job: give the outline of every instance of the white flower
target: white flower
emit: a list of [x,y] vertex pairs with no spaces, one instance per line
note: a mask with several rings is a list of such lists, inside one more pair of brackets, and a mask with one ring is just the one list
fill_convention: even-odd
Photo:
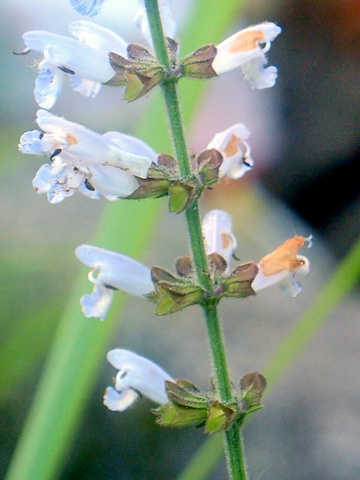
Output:
[[[176,24],[172,14],[168,0],[158,0],[159,11],[160,13],[163,31],[165,36],[174,39],[176,32]],[[153,47],[152,38],[148,21],[144,0],[138,0],[138,9],[135,15],[135,23],[140,29],[143,35],[149,46]]]
[[225,130],[216,134],[207,147],[207,149],[215,148],[223,155],[223,161],[219,170],[219,178],[226,176],[232,179],[238,179],[244,175],[248,171],[252,168],[254,163],[250,155],[250,148],[248,144],[245,140],[249,137],[250,133],[246,127],[242,123],[237,123]]
[[168,402],[165,389],[165,381],[174,381],[166,372],[153,362],[128,350],[118,349],[114,349],[108,352],[107,357],[108,361],[119,371],[116,376],[115,381],[115,388],[109,387],[105,390],[104,403],[111,411],[124,411],[137,400],[136,399],[143,395],[160,405],[164,404]]
[[[93,293],[84,295],[80,300],[83,312],[86,317],[94,317],[104,319],[110,307],[114,290],[120,290],[136,296],[142,296],[152,292],[154,288],[151,278],[151,273],[149,268],[127,256],[94,246],[86,245],[81,245],[75,249],[75,254],[80,261],[92,269],[88,277],[94,285]],[[96,276],[93,274],[98,271]]]
[[72,88],[83,95],[94,97],[98,92],[102,84],[107,82],[116,74],[110,64],[108,57],[109,52],[114,52],[126,56],[127,43],[113,32],[90,21],[81,20],[72,22],[69,26],[69,31],[75,38],[67,37],[44,31],[29,31],[22,36],[26,46],[24,53],[33,50],[42,54],[45,58],[39,64],[39,75],[36,80],[34,92],[35,98],[40,107],[50,109],[55,103],[60,92],[64,75],[69,76]]
[[209,255],[216,253],[222,256],[228,264],[227,272],[230,269],[230,261],[237,244],[236,239],[232,231],[232,220],[230,215],[226,211],[214,209],[205,214],[202,223],[202,229],[204,237],[206,254]]
[[217,53],[212,63],[212,67],[216,74],[221,74],[241,66],[245,78],[250,82],[252,87],[260,89],[271,87],[274,85],[277,77],[277,71],[276,67],[272,66],[265,68],[266,60],[265,54],[271,48],[271,42],[281,33],[281,28],[271,22],[265,22],[240,31],[228,38],[217,46]]
[[19,148],[21,152],[29,154],[48,154],[53,163],[41,166],[33,182],[34,186],[38,193],[46,193],[50,203],[59,203],[66,197],[71,195],[77,190],[91,198],[97,198],[101,195],[110,200],[128,197],[138,188],[139,184],[135,177],[146,178],[150,165],[157,160],[157,155],[150,147],[140,140],[118,132],[108,132],[102,135],[94,132],[81,125],[56,116],[45,110],[38,110],[37,115],[37,123],[41,130],[25,132],[20,139]]
[[92,17],[98,14],[102,6],[104,0],[70,0],[70,3],[74,10],[80,14],[86,16]]
[[302,289],[301,285],[295,280],[295,274],[304,275],[309,272],[309,262],[307,258],[296,253],[307,241],[310,248],[311,244],[312,236],[305,238],[301,236],[295,236],[284,243],[262,259],[258,265],[259,271],[251,285],[252,289],[257,293],[265,288],[275,284],[278,284],[284,295],[294,297],[298,295]]

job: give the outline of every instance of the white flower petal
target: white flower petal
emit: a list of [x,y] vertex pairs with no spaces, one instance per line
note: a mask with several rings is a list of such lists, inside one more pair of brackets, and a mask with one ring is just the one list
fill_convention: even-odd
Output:
[[264,62],[260,59],[256,58],[249,61],[241,66],[242,71],[246,80],[248,80],[250,84],[253,88],[259,89],[270,88],[276,83],[277,75],[277,68],[274,66],[270,66],[264,69]]
[[46,48],[51,45],[57,45],[64,48],[71,48],[76,42],[76,40],[49,32],[40,30],[36,30],[34,31],[30,31],[23,34],[22,37],[26,46],[31,50],[38,52],[43,54]]
[[296,297],[302,290],[300,283],[296,281],[294,275],[290,275],[290,276],[286,278],[286,279],[279,283],[279,287],[282,292],[284,296],[291,297]]
[[79,41],[84,43],[94,49],[106,55],[110,52],[114,52],[122,56],[127,57],[127,42],[109,29],[100,26],[92,22],[84,20],[71,22],[68,28],[69,32],[76,37]]
[[245,140],[249,137],[250,133],[246,126],[240,123],[237,123],[222,131],[216,134],[209,144],[208,143],[207,149],[215,148],[219,150],[226,150],[230,139],[234,135],[241,139]]
[[110,159],[116,161],[115,157],[108,144],[101,135],[77,123],[69,121],[61,117],[56,116],[45,110],[38,110],[37,115],[37,123],[41,129],[48,134],[52,134],[55,140],[62,144],[67,149],[62,152],[63,157],[71,161],[75,161],[80,165],[88,166],[89,162],[93,162],[100,165],[106,161],[110,155]]
[[52,149],[53,143],[52,141],[48,141],[43,137],[43,133],[38,130],[31,130],[33,131],[28,131],[23,134],[20,138],[19,145],[19,149],[22,153],[31,154],[36,154],[36,155],[48,153]]
[[109,62],[108,56],[102,53],[97,51],[85,44],[67,37],[67,40],[73,42],[71,45],[64,45],[65,42],[59,45],[49,45],[45,48],[44,53],[45,58],[58,67],[67,69],[69,72],[100,83],[105,83],[111,79],[115,74]]
[[135,402],[139,398],[139,394],[132,389],[131,388],[124,390],[120,393],[115,390],[115,389],[111,387],[107,387],[103,399],[103,403],[112,411],[119,411],[121,412],[125,410]]
[[32,182],[35,189],[38,193],[43,194],[48,192],[52,187],[56,180],[56,176],[53,171],[52,167],[48,164],[43,164],[37,172]]
[[256,276],[251,285],[252,289],[257,293],[260,291],[273,285],[279,284],[285,281],[289,278],[290,274],[289,270],[283,270],[273,275],[269,276],[264,275],[262,266],[259,263],[258,268],[258,272]]
[[[97,200],[101,198],[101,194],[98,191],[91,189],[88,188],[87,184],[83,183],[79,187],[78,191],[82,194],[88,197],[88,198]],[[114,200],[118,199],[118,197],[108,195],[104,195],[106,199],[113,201]]]
[[98,82],[92,80],[84,79],[76,75],[69,76],[71,88],[82,95],[93,98],[97,95],[101,88],[102,84]]
[[133,175],[119,168],[106,165],[100,168],[93,166],[91,168],[91,175],[89,179],[91,186],[93,187],[103,195],[111,195],[118,198],[125,198],[132,194],[139,186],[139,184]]
[[40,72],[35,82],[35,86],[34,93],[35,99],[39,106],[45,109],[50,109],[55,103],[61,90],[64,73],[56,67],[46,60],[45,60],[39,64],[39,68]]
[[169,374],[153,362],[146,358],[124,349],[115,349],[108,352],[107,357],[108,361],[119,371],[116,377],[115,387],[117,391],[121,392],[126,389],[131,388],[139,392],[155,402],[162,405],[168,401],[165,389],[165,381],[173,381]]
[[127,256],[94,246],[86,245],[81,245],[75,249],[75,254],[80,261],[91,268],[100,269],[96,279],[96,283],[101,283],[123,291],[130,294],[138,296],[142,296],[153,291],[154,287],[151,278],[151,273],[149,268]]
[[[117,166],[141,178],[147,178],[148,170],[152,163],[152,161],[150,158],[139,155],[122,150],[108,143],[109,148],[109,152],[111,152],[116,160],[110,160],[105,163],[107,164]],[[106,139],[106,137],[103,138]]]
[[[163,30],[163,32],[166,37],[175,38],[177,26],[172,13],[168,0],[158,0],[159,9],[160,13]],[[144,0],[139,0],[139,6],[137,11],[135,15],[135,22],[138,27],[141,31],[143,35],[149,46],[153,46],[150,29],[148,21],[145,7]]]
[[230,261],[237,244],[236,239],[232,232],[232,220],[230,215],[226,211],[214,209],[206,213],[202,222],[202,228],[205,240],[206,255],[210,255],[216,253],[222,256],[226,261],[229,266]]
[[48,193],[47,191],[47,196],[49,203],[53,204],[57,204],[61,202],[66,198],[71,196],[75,193],[73,189],[64,189],[63,185],[56,183],[49,189]]
[[92,17],[98,14],[100,10],[104,0],[70,0],[70,3],[74,10],[80,14],[86,16]]
[[113,294],[113,290],[107,288],[100,284],[95,284],[92,294],[86,294],[81,297],[80,301],[84,315],[88,318],[91,317],[99,318],[103,320],[108,312],[109,308],[110,308]]
[[215,149],[219,150],[223,157],[223,161],[219,170],[219,178],[226,176],[233,179],[239,179],[248,171],[253,167],[253,161],[250,155],[250,148],[248,144],[245,140],[249,137],[250,133],[248,129],[241,123],[237,123],[225,130],[216,134],[207,147],[207,149],[215,148]]
[[157,163],[157,159],[158,155],[148,144],[141,140],[135,137],[122,133],[115,131],[106,132],[103,136],[108,140],[115,146],[124,151],[145,157],[149,158],[153,163]]

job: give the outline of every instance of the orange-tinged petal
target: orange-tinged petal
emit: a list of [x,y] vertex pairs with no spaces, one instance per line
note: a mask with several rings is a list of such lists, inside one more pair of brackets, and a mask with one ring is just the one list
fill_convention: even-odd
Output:
[[252,31],[240,31],[229,48],[229,52],[233,52],[237,53],[242,52],[253,50],[258,48],[258,43],[266,42],[266,37],[263,31],[256,31],[250,30]]
[[299,236],[294,236],[294,237],[286,241],[272,252],[263,258],[260,263],[265,276],[270,276],[285,270],[289,270],[290,272],[294,272],[296,268],[302,265],[302,261],[297,258],[297,251],[304,245],[306,238]]
[[234,134],[230,137],[230,138],[224,149],[224,151],[227,157],[231,157],[236,154],[239,150],[237,143],[240,139],[239,137]]

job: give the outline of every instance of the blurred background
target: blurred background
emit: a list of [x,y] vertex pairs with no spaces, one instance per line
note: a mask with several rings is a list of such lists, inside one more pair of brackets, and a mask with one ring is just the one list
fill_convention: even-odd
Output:
[[[258,260],[292,235],[314,235],[314,247],[305,253],[311,262],[311,274],[301,280],[304,291],[294,299],[284,298],[276,288],[241,302],[233,300],[220,305],[234,382],[248,371],[262,370],[303,312],[309,307],[329,275],[357,239],[359,232],[359,189],[355,168],[359,154],[359,77],[360,3],[356,0],[302,0],[245,1],[229,30],[229,35],[253,23],[271,19],[284,29],[269,51],[269,64],[278,66],[279,76],[274,89],[252,91],[238,70],[207,82],[206,94],[187,138],[194,153],[202,151],[216,132],[243,121],[252,133],[249,141],[256,167],[240,182],[224,182],[206,195],[201,209],[222,208],[232,213],[240,260]],[[16,143],[24,131],[33,129],[37,107],[32,94],[36,72],[33,67],[36,56],[16,57],[11,52],[23,50],[22,33],[28,30],[43,29],[66,35],[68,22],[79,18],[65,0],[49,1],[4,0],[0,5],[2,21],[1,50],[0,235],[1,297],[0,324],[0,477],[5,474],[28,412],[49,349],[79,267],[73,253],[76,246],[90,241],[105,204],[76,195],[59,205],[49,205],[44,197],[34,193],[31,181],[44,159],[19,154]],[[359,292],[353,292],[331,315],[323,329],[314,338],[266,400],[266,408],[256,414],[244,433],[251,478],[301,480],[355,480],[360,478],[360,380],[358,370],[360,354]],[[107,410],[102,404],[102,394],[116,372],[103,359],[103,367],[59,480],[175,479],[205,436],[200,430],[169,430],[156,427],[146,399],[121,415]],[[130,300],[117,336],[109,347],[129,348],[156,361],[174,377],[187,378],[205,390],[210,384],[210,368],[204,326],[195,307],[168,319],[154,317],[152,304]],[[95,99],[86,99],[66,87],[52,111],[100,132],[116,130],[132,133],[151,97],[129,105],[122,101],[122,89],[104,88]],[[149,246],[144,261],[171,269],[174,258],[187,253],[186,229],[181,216],[165,215],[159,221],[154,244]],[[134,41],[142,40],[132,21],[137,2],[107,0],[95,21]],[[191,10],[191,1],[172,2],[180,30]],[[224,463],[220,463],[210,479],[226,478]]]

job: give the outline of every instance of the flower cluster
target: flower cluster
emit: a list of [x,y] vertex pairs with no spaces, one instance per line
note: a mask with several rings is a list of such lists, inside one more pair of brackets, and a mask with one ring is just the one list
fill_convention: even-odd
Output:
[[[21,54],[33,51],[41,55],[34,91],[35,100],[40,107],[35,118],[39,129],[26,132],[20,138],[19,148],[22,153],[48,156],[48,162],[41,166],[32,182],[37,193],[47,195],[49,203],[56,204],[78,191],[92,199],[103,197],[108,200],[153,198],[168,195],[170,211],[179,213],[191,207],[200,197],[203,191],[225,177],[237,180],[254,166],[247,140],[251,134],[244,124],[237,123],[216,134],[203,151],[189,160],[191,174],[182,176],[177,160],[165,153],[158,153],[141,140],[120,132],[112,131],[101,134],[49,112],[58,98],[64,78],[68,77],[73,90],[88,97],[98,95],[102,85],[125,87],[124,99],[136,100],[158,85],[164,86],[168,81],[177,82],[183,77],[210,78],[238,68],[253,88],[261,89],[272,87],[277,79],[277,67],[267,66],[266,54],[282,29],[270,21],[241,30],[218,44],[205,45],[183,58],[179,58],[179,46],[175,38],[176,26],[167,0],[158,0],[169,61],[167,67],[156,58],[144,1],[140,0],[135,20],[146,42],[146,46],[130,43],[111,31],[88,20],[73,21],[69,26],[70,37],[44,31],[28,31],[23,36],[25,47]],[[243,298],[277,283],[285,295],[294,296],[302,289],[294,277],[309,272],[309,261],[297,253],[305,242],[311,243],[311,237],[294,236],[259,261],[232,266],[237,241],[232,231],[232,219],[226,211],[215,209],[205,214],[201,224],[208,271],[203,272],[210,281],[210,288],[205,288],[198,278],[193,259],[184,255],[176,261],[174,274],[159,267],[150,268],[125,255],[89,245],[80,245],[74,253],[82,263],[91,268],[89,279],[94,286],[92,293],[83,295],[80,301],[84,315],[104,320],[110,308],[114,292],[118,290],[153,301],[158,315],[170,314],[194,304],[217,303],[224,297]],[[242,378],[240,394],[235,395],[232,403],[223,404],[212,394],[204,394],[186,380],[175,380],[157,365],[147,359],[127,350],[115,349],[108,352],[108,360],[118,370],[114,387],[107,387],[103,402],[110,410],[123,411],[142,395],[162,406],[156,413],[160,424],[177,426],[204,421],[209,434],[226,429],[235,422],[240,423],[246,414],[260,407],[260,400],[266,381],[256,372]],[[78,13],[92,17],[101,9],[104,0],[69,0]]]
[[[199,303],[210,294],[196,284],[190,257],[180,257],[176,263],[177,277],[158,267],[149,268],[129,257],[94,246],[80,245],[75,252],[77,258],[92,269],[89,274],[89,279],[94,285],[93,293],[82,296],[81,303],[84,316],[104,319],[110,307],[114,290],[119,290],[133,295],[146,297],[160,304],[156,312],[157,314],[172,313],[194,303]],[[222,210],[212,210],[205,215],[202,224],[205,247],[210,264],[215,269],[214,284],[221,286],[216,293],[220,300],[221,296],[242,297],[255,294],[268,287],[277,284],[286,296],[295,296],[302,290],[294,275],[305,275],[309,270],[309,263],[306,257],[296,254],[306,241],[311,246],[311,236],[307,238],[296,236],[288,240],[257,263],[249,263],[238,266],[230,273],[232,259],[237,242],[232,230],[232,221],[230,215]],[[166,296],[166,307],[165,311],[160,308]],[[169,305],[169,295],[174,303]]]

